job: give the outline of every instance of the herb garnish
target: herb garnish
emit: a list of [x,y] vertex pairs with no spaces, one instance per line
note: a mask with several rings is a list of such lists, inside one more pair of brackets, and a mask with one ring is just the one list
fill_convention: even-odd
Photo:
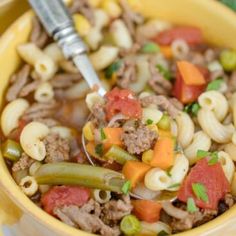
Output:
[[216,152],[210,152],[202,150],[198,150],[197,153],[197,157],[201,159],[202,158],[209,156],[210,156],[210,160],[208,162],[209,165],[213,165],[217,163],[218,161],[218,153]]
[[171,80],[172,78],[171,72],[166,68],[160,64],[157,64],[156,66],[162,76],[167,80]]
[[95,153],[100,156],[104,155],[103,154],[104,148],[103,149],[103,144],[97,144],[95,147]]
[[153,120],[149,119],[147,119],[146,124],[149,125],[153,124]]
[[106,71],[104,71],[106,79],[111,79],[112,76],[114,72],[118,71],[121,66],[121,61],[119,60],[113,63],[104,70]]
[[206,90],[208,91],[215,90],[219,90],[221,86],[222,82],[223,84],[223,79],[221,78],[217,78],[219,79],[214,80],[208,84]]
[[187,203],[187,210],[189,213],[193,213],[197,211],[198,209],[196,206],[193,198],[188,198]]
[[102,140],[106,139],[106,135],[103,128],[101,128],[100,131],[101,140]]
[[205,201],[203,202],[208,202],[208,196],[206,192],[206,188],[203,184],[199,183],[193,183],[192,185],[192,189],[196,197],[200,200]]
[[123,185],[121,189],[122,191],[125,195],[129,193],[129,191],[131,188],[131,181],[129,180],[127,181],[123,184]]
[[187,104],[184,108],[184,111],[191,114],[195,116],[197,116],[197,114],[201,107],[200,106],[198,103],[193,103],[188,105]]

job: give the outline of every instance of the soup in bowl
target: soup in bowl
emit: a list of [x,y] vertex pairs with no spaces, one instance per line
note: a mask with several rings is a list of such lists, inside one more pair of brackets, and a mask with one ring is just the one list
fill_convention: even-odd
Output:
[[[235,122],[235,77],[236,59],[235,46],[227,29],[234,32],[235,27],[230,20],[235,18],[234,14],[217,3],[210,1],[181,1],[181,5],[174,5],[167,1],[161,2],[147,1],[144,5],[138,2],[94,1],[74,1],[69,9],[72,14],[77,29],[90,49],[89,56],[108,92],[103,99],[95,91],[91,91],[72,62],[65,59],[57,45],[48,36],[32,12],[25,13],[3,36],[1,43],[2,57],[1,65],[3,69],[1,126],[2,132],[1,184],[8,194],[24,212],[22,223],[26,219],[36,227],[40,236],[52,232],[56,235],[85,235],[91,233],[103,235],[165,235],[176,234],[209,235],[218,232],[233,219],[235,196]],[[96,166],[89,163],[81,146],[81,135],[86,139],[86,149]],[[163,200],[160,196],[171,194],[171,198]],[[207,11],[211,5],[215,7],[214,13]],[[92,118],[87,122],[88,113],[92,112]],[[224,19],[217,14],[225,12]],[[199,11],[199,16],[194,15],[192,11]],[[221,228],[216,228],[217,224],[222,224]],[[219,34],[219,21],[222,28]],[[141,199],[134,198],[134,194]]]

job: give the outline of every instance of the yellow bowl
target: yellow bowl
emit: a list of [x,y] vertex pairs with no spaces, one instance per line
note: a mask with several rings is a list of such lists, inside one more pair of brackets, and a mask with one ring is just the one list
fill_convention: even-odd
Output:
[[[206,40],[212,43],[236,49],[236,16],[233,12],[217,2],[213,0],[129,0],[132,6],[143,13],[147,17],[157,17],[174,23],[194,25],[199,27],[203,30]],[[2,157],[0,157],[0,185],[4,192],[0,192],[0,223],[3,231],[16,232],[14,235],[35,236],[49,235],[62,236],[80,236],[92,235],[85,232],[79,231],[63,223],[47,214],[27,198],[21,191],[12,178],[6,166]],[[30,10],[19,18],[3,35],[0,39],[0,104],[4,99],[4,92],[10,76],[19,66],[20,60],[16,52],[16,45],[27,41],[31,28],[31,21],[33,14]],[[192,230],[177,235],[186,236],[191,236],[204,235],[204,236],[225,234],[226,236],[236,235],[236,224],[233,223],[236,221],[236,205],[224,214],[205,224]],[[8,197],[12,200],[11,202]]]

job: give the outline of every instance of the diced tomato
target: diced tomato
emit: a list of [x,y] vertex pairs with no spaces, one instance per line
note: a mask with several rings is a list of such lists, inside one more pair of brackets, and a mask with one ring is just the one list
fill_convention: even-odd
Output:
[[179,26],[181,27],[177,27],[170,29],[168,29],[158,34],[154,39],[154,41],[161,45],[170,45],[174,40],[179,39],[185,40],[188,44],[193,45],[200,44],[203,42],[203,38],[202,33],[200,29],[196,27],[184,26]]
[[[191,197],[195,200],[197,206],[201,208],[211,209],[216,210],[220,199],[224,197],[226,193],[230,191],[230,186],[221,166],[219,162],[213,165],[209,165],[207,158],[205,158],[198,161],[197,163],[191,170],[181,187],[178,194],[178,199],[184,202],[187,202],[188,198]],[[206,202],[196,197],[192,190],[192,183],[199,183],[205,186],[207,197],[208,195],[208,201]]]
[[117,88],[114,88],[114,89],[107,93],[105,96],[107,99],[106,107],[105,108],[107,119],[109,120],[115,115],[118,113],[121,113],[129,118],[140,118],[142,114],[142,111],[140,102],[134,97],[134,93],[132,91],[125,89],[121,90]]
[[[174,96],[180,101],[185,104],[191,103],[197,100],[199,96],[205,89],[207,85],[207,83],[204,85],[186,85],[183,80],[179,72],[180,71],[177,71],[176,76],[176,78],[173,90],[173,96]],[[206,75],[207,75],[207,70],[206,70],[202,68],[202,69],[199,70]]]
[[53,187],[41,197],[41,202],[45,211],[53,215],[53,212],[54,208],[69,205],[74,205],[81,206],[83,205],[89,200],[90,196],[90,189],[82,187],[74,186],[57,186]]
[[138,218],[141,220],[151,223],[156,222],[158,221],[160,217],[161,205],[161,204],[151,200],[133,200],[132,203],[133,207],[133,212],[136,216]]
[[129,96],[133,96],[133,97],[135,96],[134,92],[128,89],[119,89],[116,87],[110,91],[105,94],[107,95],[105,95],[108,100],[124,99],[128,98]]

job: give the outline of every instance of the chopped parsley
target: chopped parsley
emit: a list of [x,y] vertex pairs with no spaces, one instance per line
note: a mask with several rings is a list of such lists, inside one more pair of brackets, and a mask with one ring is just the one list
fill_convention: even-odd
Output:
[[198,158],[202,158],[208,156],[212,155],[211,154],[211,152],[206,151],[202,150],[198,150],[197,152],[197,156]]
[[166,231],[162,230],[156,235],[159,236],[168,236],[169,235]]
[[111,79],[111,78],[113,74],[114,73],[120,69],[121,65],[121,61],[119,60],[113,63],[104,70],[106,71],[104,71],[106,79]]
[[168,189],[175,188],[180,186],[180,183],[176,183],[171,185],[168,187]]
[[184,111],[195,116],[197,116],[197,114],[201,107],[200,106],[197,102],[190,104],[185,106],[184,109]]
[[155,43],[153,42],[149,42],[145,44],[144,44],[142,48],[141,47],[141,52],[146,53],[158,53],[160,51],[160,47]]
[[219,79],[214,80],[208,84],[206,90],[208,91],[215,90],[219,90],[221,86],[222,82],[223,84],[223,79],[221,78],[217,78]]
[[202,150],[198,150],[197,152],[197,156],[199,159],[209,156],[210,158],[208,162],[209,165],[213,165],[217,163],[218,161],[218,153],[216,152],[210,152]]
[[193,182],[192,187],[193,192],[198,199],[204,201],[204,202],[208,202],[208,196],[206,192],[206,188],[203,184],[199,183],[194,183]]
[[100,131],[101,140],[105,140],[106,139],[106,135],[103,128],[101,128]]
[[153,120],[149,119],[147,119],[146,124],[149,125],[153,124]]
[[95,153],[100,156],[104,155],[103,154],[104,149],[103,144],[97,144],[95,147]]
[[131,188],[131,181],[129,180],[125,182],[122,187],[121,190],[125,195],[128,194]]
[[211,152],[211,156],[210,154],[211,158],[208,162],[208,165],[213,165],[217,163],[218,161],[218,153],[217,152],[213,152],[212,154]]
[[166,68],[163,66],[159,64],[156,65],[156,66],[162,76],[167,80],[171,80],[172,78],[171,72]]
[[187,210],[189,213],[193,213],[197,211],[198,209],[196,206],[193,198],[188,198],[187,203]]

